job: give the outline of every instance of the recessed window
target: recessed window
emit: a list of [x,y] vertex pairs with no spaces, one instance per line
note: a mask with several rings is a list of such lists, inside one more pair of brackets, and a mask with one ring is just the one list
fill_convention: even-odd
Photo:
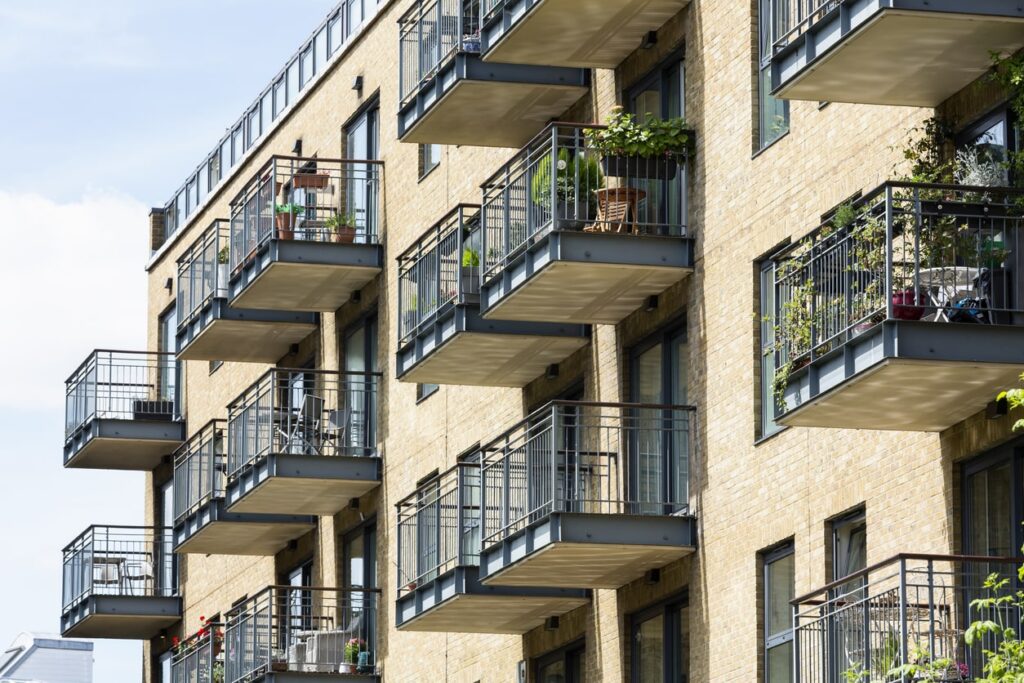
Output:
[[795,574],[794,545],[786,544],[763,554],[763,607],[764,659],[765,683],[791,683],[793,679],[793,640],[792,617],[790,603],[794,596]]
[[775,378],[775,273],[774,262],[769,259],[762,262],[759,273],[760,307],[760,332],[759,336],[760,354],[760,412],[759,437],[764,438],[780,431],[783,427],[775,421],[780,400],[776,397]]
[[547,654],[535,660],[535,673],[534,680],[540,683],[582,683],[585,679],[585,647],[583,642],[578,642]]
[[676,600],[641,612],[631,617],[631,683],[673,683],[688,680],[689,640],[689,612],[686,600]]
[[417,402],[424,400],[438,391],[440,385],[425,383],[420,383],[416,385],[416,394]]
[[788,101],[775,98],[770,95],[771,87],[771,64],[774,43],[784,34],[787,29],[789,18],[786,12],[790,5],[790,0],[759,0],[758,21],[759,31],[758,90],[758,131],[759,149],[763,149],[788,132],[790,125],[790,114]]
[[420,180],[424,177],[440,164],[441,154],[441,145],[437,144],[419,144],[419,154],[418,173]]

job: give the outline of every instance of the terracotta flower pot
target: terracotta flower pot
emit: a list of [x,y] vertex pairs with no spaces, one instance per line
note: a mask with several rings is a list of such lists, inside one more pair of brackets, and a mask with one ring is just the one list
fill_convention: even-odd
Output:
[[329,176],[322,173],[298,173],[293,177],[292,185],[294,188],[315,189],[322,189],[326,188],[329,180]]
[[342,243],[349,244],[354,242],[356,230],[354,226],[338,226],[334,231],[333,239],[337,243]]
[[284,212],[275,214],[275,222],[277,230],[277,238],[281,240],[290,240],[294,239],[294,234],[295,214],[287,212]]

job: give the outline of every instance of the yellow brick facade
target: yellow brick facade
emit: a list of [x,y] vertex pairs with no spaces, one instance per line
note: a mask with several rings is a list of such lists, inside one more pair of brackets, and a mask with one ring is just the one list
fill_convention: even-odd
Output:
[[[618,326],[594,326],[592,342],[561,364],[557,379],[539,378],[523,390],[448,386],[418,403],[415,385],[395,380],[398,284],[394,258],[459,201],[480,203],[480,186],[515,150],[445,146],[439,168],[419,180],[416,145],[397,141],[397,22],[408,2],[386,2],[362,36],[270,136],[265,136],[228,180],[149,265],[149,349],[157,348],[158,316],[174,303],[176,259],[214,219],[229,217],[229,201],[271,154],[288,154],[298,138],[305,154],[344,158],[342,127],[361,106],[378,97],[380,158],[385,160],[381,217],[386,269],[354,302],[321,317],[319,328],[281,368],[313,358],[321,369],[341,367],[346,327],[374,310],[379,321],[380,407],[378,435],[385,471],[381,486],[332,518],[320,518],[317,529],[275,557],[182,556],[183,628],[145,645],[146,681],[157,676],[156,656],[170,645],[169,636],[195,631],[200,615],[224,614],[237,599],[275,582],[294,562],[313,557],[315,585],[338,585],[341,537],[366,517],[377,518],[378,585],[382,588],[378,657],[385,681],[515,682],[518,663],[584,638],[587,681],[629,681],[629,614],[686,591],[689,597],[689,680],[693,682],[754,682],[762,675],[759,551],[791,538],[795,544],[797,594],[828,582],[827,520],[862,505],[866,511],[869,565],[899,552],[954,552],[959,550],[959,463],[1011,438],[1009,422],[977,416],[941,434],[791,428],[758,443],[759,379],[756,260],[782,242],[808,232],[830,207],[891,177],[910,130],[934,112],[915,108],[793,102],[790,132],[766,150],[752,154],[756,101],[756,3],[697,0],[660,28],[655,48],[637,51],[614,70],[595,70],[591,90],[562,120],[602,121],[630,85],[675,51],[685,52],[687,119],[697,133],[687,222],[696,233],[696,272],[661,295],[657,309],[637,311]],[[618,590],[595,590],[590,604],[563,616],[556,630],[537,629],[523,637],[400,632],[395,629],[396,504],[430,471],[447,469],[465,449],[494,437],[542,403],[582,378],[586,400],[629,400],[628,350],[652,332],[684,318],[688,343],[688,400],[699,408],[699,437],[692,492],[699,526],[697,554],[663,568],[658,584],[638,580]],[[206,360],[184,363],[184,405],[190,431],[225,415],[227,404],[267,369],[264,365],[226,362],[212,373]],[[966,121],[998,103],[1001,94],[980,83],[948,102],[947,111]],[[166,464],[147,477],[148,524],[156,521],[155,492],[173,474]],[[350,87],[356,75],[364,79],[361,93]]]

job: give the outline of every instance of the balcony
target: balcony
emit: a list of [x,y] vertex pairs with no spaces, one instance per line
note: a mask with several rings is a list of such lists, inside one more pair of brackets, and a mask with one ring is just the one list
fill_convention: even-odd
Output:
[[177,388],[179,368],[172,354],[98,350],[92,353],[66,381],[66,407],[64,457],[64,467],[134,470],[150,471],[158,465],[163,457],[174,451],[185,440],[185,425],[181,415]]
[[383,471],[375,439],[378,374],[347,373],[302,369],[272,369],[229,405],[227,432],[227,505],[230,513],[253,513],[331,515],[380,484]]
[[[970,605],[973,600],[992,595],[983,585],[990,572],[1010,580],[1014,586],[1022,558],[1008,558],[902,554],[793,600],[795,683],[832,683],[836,681],[861,681],[865,683],[883,683],[891,681],[969,681],[982,677],[983,649],[996,650],[999,643],[989,635],[969,647],[964,640],[965,629],[974,621],[991,620],[1017,630],[1021,617],[1012,606],[984,608]],[[902,676],[899,667],[917,664],[920,670]]]
[[232,307],[256,310],[334,312],[383,270],[383,251],[378,232],[379,201],[383,162],[273,156],[232,201],[231,218],[229,295]]
[[182,641],[176,646],[171,662],[171,679],[169,683],[223,683],[224,679],[223,624],[207,622],[203,629]]
[[479,582],[479,559],[481,536],[480,466],[478,462],[464,462],[421,485],[414,493],[398,503],[398,598],[396,606],[396,625],[399,630],[420,631],[522,634],[543,624],[547,617],[560,615],[587,603],[589,596],[585,589],[485,586]]
[[177,563],[171,547],[171,537],[169,528],[92,526],[63,549],[63,593],[61,623],[62,637],[131,639],[148,640],[182,619],[182,602],[177,593]]
[[523,321],[483,320],[479,313],[480,241],[479,206],[459,205],[430,229],[398,259],[399,277],[399,340],[397,358],[397,376],[401,381],[443,384],[522,387],[543,373],[549,365],[563,360],[589,342],[589,331],[585,326]]
[[317,315],[309,312],[249,309],[236,308],[228,302],[231,258],[229,221],[216,220],[178,260],[177,310],[178,314],[177,347],[179,360],[207,360],[273,363],[288,353],[291,346],[300,342],[316,329]]
[[228,511],[226,505],[227,458],[224,452],[224,420],[213,420],[192,436],[175,454],[174,475],[174,552],[181,553],[240,555],[274,555],[291,541],[315,528],[316,517],[296,514],[259,514]]
[[545,406],[482,448],[482,547],[479,578],[486,586],[543,586],[614,589],[695,551],[696,523],[689,501],[689,476],[694,458],[695,408],[684,406],[567,402],[558,401]]
[[483,0],[483,19],[481,33],[481,52],[485,62],[503,62],[588,68],[615,68],[629,55],[640,47],[647,33],[656,30],[688,5],[690,0],[630,0],[612,3],[586,3],[579,0]]
[[297,683],[301,681],[375,682],[379,680],[377,649],[379,625],[379,590],[358,588],[326,588],[270,586],[232,608],[227,614],[224,632],[224,683],[263,681],[267,683]]
[[693,238],[686,226],[686,193],[687,149],[662,158],[603,157],[587,143],[589,132],[601,128],[576,124],[552,124],[483,185],[483,279],[480,294],[482,316],[487,319],[616,324],[643,305],[648,297],[657,295],[694,271]]
[[785,99],[935,107],[986,73],[991,65],[990,52],[1013,53],[1024,47],[1024,8],[1019,3],[993,0],[795,0],[787,14],[776,18],[781,36],[774,42],[771,63],[771,87],[775,96]]
[[480,57],[480,0],[416,0],[400,21],[400,99],[397,134],[403,142],[505,147],[518,147],[524,144],[551,120],[560,115],[586,93],[589,87],[589,72],[583,69],[542,65],[484,63]]
[[773,320],[764,330],[775,341],[765,361],[774,364],[776,412],[782,425],[917,431],[941,431],[984,409],[1000,390],[1015,383],[1024,362],[1024,315],[1022,299],[1021,192],[1004,188],[905,184],[891,181],[852,204],[845,220],[837,216],[771,258]]

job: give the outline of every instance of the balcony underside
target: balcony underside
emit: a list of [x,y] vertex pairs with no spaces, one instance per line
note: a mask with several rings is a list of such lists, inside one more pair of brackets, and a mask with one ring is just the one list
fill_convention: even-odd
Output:
[[274,363],[289,352],[291,345],[299,343],[316,329],[316,313],[236,309],[228,305],[224,299],[215,299],[202,312],[177,330],[178,360],[208,360]]
[[567,513],[555,513],[500,542],[485,549],[481,556],[481,579],[486,585],[578,587],[615,589],[642,576],[649,570],[659,568],[694,552],[696,544],[696,524],[693,517]]
[[360,497],[380,484],[382,471],[380,458],[369,457],[286,455],[270,455],[258,460],[255,465],[242,471],[229,484],[226,491],[228,510],[233,513],[294,514],[307,515],[333,515],[348,504],[352,498]]
[[383,268],[383,249],[380,245],[346,244],[275,239],[269,241],[256,255],[246,262],[230,283],[231,306],[239,309],[322,312],[335,311],[350,300],[353,293],[364,288]]
[[160,464],[163,458],[181,445],[185,438],[185,426],[182,421],[162,420],[133,420],[97,418],[92,420],[70,436],[64,447],[64,466],[70,468],[129,470],[150,471]]
[[399,630],[408,631],[470,633],[522,634],[542,625],[547,617],[560,615],[586,604],[590,598],[587,591],[579,589],[485,586],[480,583],[477,567],[458,567],[399,598],[396,605],[396,625]]
[[316,517],[297,515],[275,515],[226,512],[223,501],[219,500],[204,505],[174,528],[175,552],[187,554],[210,554],[266,556],[275,554],[289,542],[303,535],[315,527]]
[[182,600],[176,597],[132,596],[90,596],[70,609],[61,616],[61,632],[63,637],[127,639],[147,640],[156,636],[163,630],[172,626],[182,618]]
[[475,55],[460,54],[447,62],[434,77],[422,85],[416,95],[399,111],[399,137],[402,142],[428,144],[448,144],[501,147],[522,147],[551,120],[560,115],[588,91],[589,79],[587,71],[555,67],[505,64],[485,64]]
[[1000,0],[967,0],[932,3],[915,0],[846,0],[837,12],[813,25],[810,30],[779,52],[773,59],[773,84],[776,96],[786,99],[927,107],[935,107],[986,73],[991,65],[990,50],[1012,53],[1024,47],[1024,9],[1019,4]]
[[335,682],[342,683],[376,683],[381,680],[378,674],[362,674],[354,673],[350,674],[332,673],[297,672],[272,672],[252,679],[254,683],[259,680],[268,683],[331,683]]
[[1024,364],[1024,328],[1014,326],[900,321],[890,321],[875,327],[807,367],[791,373],[786,398],[790,409],[778,419],[781,424],[796,426],[912,431],[942,431],[983,410],[999,391],[1016,385]]
[[659,294],[693,271],[693,245],[690,239],[662,237],[637,237],[615,234],[553,231],[536,241],[494,278],[483,284],[481,292],[482,317],[506,320],[533,320],[555,322],[616,324],[641,306],[648,297]]
[[543,373],[550,364],[558,363],[589,342],[589,331],[585,326],[538,322],[483,320],[476,304],[454,306],[406,346],[399,349],[397,356],[398,379],[407,382],[464,385],[522,387]]
[[623,0],[619,2],[589,2],[585,0],[507,0],[505,10],[486,23],[481,32],[483,57],[485,61],[524,64],[545,64],[589,68],[614,68],[641,45],[646,33],[659,28],[689,4],[689,0]]

